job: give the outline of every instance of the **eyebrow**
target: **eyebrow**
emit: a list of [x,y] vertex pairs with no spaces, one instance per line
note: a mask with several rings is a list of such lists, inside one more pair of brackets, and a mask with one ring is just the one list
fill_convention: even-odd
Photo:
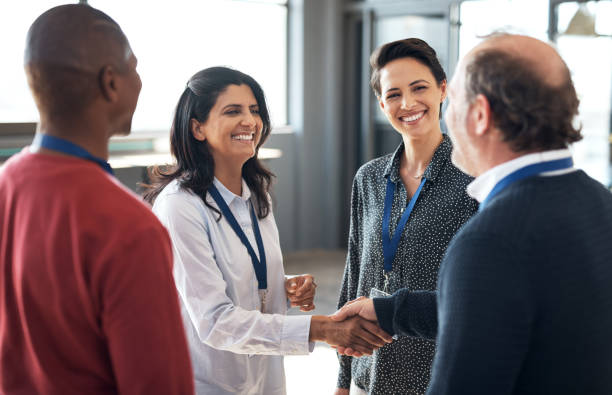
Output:
[[[430,84],[430,82],[426,80],[420,79],[421,80],[416,80],[410,83],[409,86],[412,86],[419,83],[423,83]],[[385,90],[385,94],[390,92],[393,91],[399,91],[399,88],[391,88],[386,91]]]
[[[224,110],[228,108],[236,108],[236,107],[240,108],[243,106],[240,104],[229,104],[225,106],[224,106],[222,110]],[[257,107],[260,105],[256,104],[253,104],[248,106],[250,108]]]

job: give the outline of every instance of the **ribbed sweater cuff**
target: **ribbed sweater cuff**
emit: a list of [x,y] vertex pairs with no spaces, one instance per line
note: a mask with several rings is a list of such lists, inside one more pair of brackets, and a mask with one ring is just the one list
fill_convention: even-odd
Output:
[[379,324],[382,329],[386,332],[391,335],[395,335],[393,326],[394,303],[395,299],[392,295],[391,297],[381,297],[373,298],[374,307]]

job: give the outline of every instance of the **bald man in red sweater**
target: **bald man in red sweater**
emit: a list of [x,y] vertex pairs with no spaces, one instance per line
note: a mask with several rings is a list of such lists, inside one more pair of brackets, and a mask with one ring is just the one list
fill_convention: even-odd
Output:
[[167,232],[143,203],[116,180],[108,163],[108,143],[111,135],[128,134],[141,86],[136,67],[136,59],[121,28],[107,15],[89,6],[73,4],[54,8],[41,15],[30,28],[26,42],[25,65],[28,81],[40,114],[39,130],[32,145],[9,159],[0,172],[0,394],[193,394],[193,378],[172,273],[172,252]]

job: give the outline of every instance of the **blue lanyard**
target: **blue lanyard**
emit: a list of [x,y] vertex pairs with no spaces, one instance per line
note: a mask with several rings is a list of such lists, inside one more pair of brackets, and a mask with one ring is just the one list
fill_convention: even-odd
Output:
[[401,218],[393,235],[393,238],[390,237],[390,221],[391,211],[395,190],[395,183],[388,177],[384,207],[384,214],[382,228],[382,236],[384,263],[384,272],[387,273],[392,271],[394,258],[396,254],[400,239],[406,224],[427,178],[423,178],[418,188],[412,197]]
[[251,215],[254,232],[260,258],[258,258],[247,237],[242,230],[236,219],[223,199],[215,185],[211,184],[208,190],[220,209],[228,222],[247,250],[251,258],[253,267],[258,281],[258,289],[267,289],[267,273],[265,252],[262,239],[253,205],[251,205]]
[[47,149],[57,151],[72,156],[94,162],[97,164],[106,172],[113,175],[113,171],[109,163],[104,159],[94,156],[83,148],[67,140],[57,137],[42,133],[37,133],[32,143],[32,147],[42,147]]
[[498,182],[480,205],[479,211],[483,209],[489,202],[494,197],[504,189],[514,182],[545,172],[567,169],[573,166],[573,162],[571,157],[561,159],[537,163],[523,167],[511,173]]

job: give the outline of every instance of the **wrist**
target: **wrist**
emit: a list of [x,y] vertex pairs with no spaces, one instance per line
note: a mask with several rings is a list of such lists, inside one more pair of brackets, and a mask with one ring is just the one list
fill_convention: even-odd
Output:
[[311,317],[310,329],[309,336],[309,342],[321,341],[325,341],[325,328],[327,327],[328,323],[331,319],[329,317],[321,315],[316,315]]

